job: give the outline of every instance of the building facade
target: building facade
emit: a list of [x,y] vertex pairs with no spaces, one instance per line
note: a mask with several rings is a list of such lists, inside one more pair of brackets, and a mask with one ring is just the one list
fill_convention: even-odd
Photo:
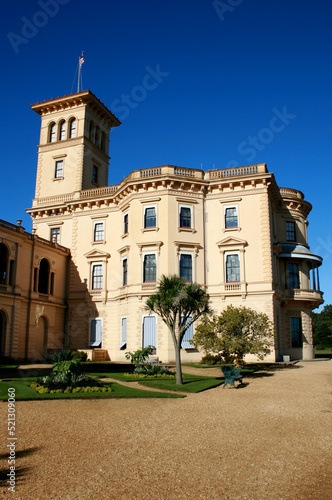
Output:
[[[160,319],[146,312],[145,301],[156,290],[160,276],[174,273],[204,286],[210,297],[216,315],[229,305],[250,307],[269,316],[275,327],[275,346],[269,360],[279,360],[285,354],[297,359],[314,357],[311,318],[311,311],[323,302],[319,284],[318,268],[323,260],[310,252],[307,239],[307,219],[311,206],[300,191],[278,187],[273,174],[262,164],[229,169],[205,171],[166,165],[154,168],[133,171],[118,185],[108,185],[109,135],[111,128],[120,124],[114,115],[89,91],[31,105],[41,117],[41,126],[35,198],[30,212],[33,222],[33,230],[38,237],[69,249],[70,257],[67,274],[63,276],[63,299],[67,306],[64,329],[60,335],[67,347],[88,351],[91,356],[99,353],[114,361],[123,361],[126,350],[134,350],[150,344],[155,346],[157,357],[164,362],[174,361],[174,349],[170,334]],[[188,342],[193,333],[192,327],[185,335],[182,357],[183,361],[198,361],[202,356]]]
[[26,233],[19,220],[17,226],[4,221],[0,221],[0,357],[6,357],[14,359],[40,361],[46,358],[48,349],[55,349],[62,345],[66,318],[66,275],[69,268],[69,250],[57,244],[41,238],[34,234]]

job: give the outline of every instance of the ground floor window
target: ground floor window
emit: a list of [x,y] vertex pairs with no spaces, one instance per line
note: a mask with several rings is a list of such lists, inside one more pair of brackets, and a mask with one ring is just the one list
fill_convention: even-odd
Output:
[[127,317],[123,317],[122,319],[121,317],[121,342],[117,347],[121,349],[125,348],[126,347],[127,339]]
[[156,352],[157,341],[156,338],[156,317],[154,316],[145,316],[143,319],[143,330],[142,347],[144,348],[149,346],[149,345],[154,347],[155,349],[154,348],[153,354],[157,353]]
[[[190,339],[191,341],[193,338],[193,324],[191,324],[187,329],[185,332],[184,336],[181,343],[181,348],[186,349],[193,349],[194,347],[194,345],[190,343]],[[187,324],[190,320],[191,322],[191,320],[190,316],[187,320]]]
[[292,347],[302,347],[302,325],[301,318],[299,317],[292,317],[291,320],[291,337]]
[[102,337],[102,319],[100,318],[90,319],[90,340],[89,345],[92,347],[101,347]]

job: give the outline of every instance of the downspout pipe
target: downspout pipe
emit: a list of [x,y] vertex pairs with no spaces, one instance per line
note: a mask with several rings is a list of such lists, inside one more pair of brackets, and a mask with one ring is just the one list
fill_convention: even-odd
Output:
[[30,270],[29,285],[28,295],[27,314],[26,328],[25,349],[25,356],[24,358],[26,362],[28,359],[28,350],[29,340],[30,326],[31,304],[32,287],[33,273],[34,251],[35,253],[35,236],[34,232],[31,236],[32,241],[31,254]]

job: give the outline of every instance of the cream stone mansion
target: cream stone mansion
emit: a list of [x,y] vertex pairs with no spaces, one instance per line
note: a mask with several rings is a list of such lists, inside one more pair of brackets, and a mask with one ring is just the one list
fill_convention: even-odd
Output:
[[[125,360],[125,353],[150,344],[155,346],[155,355],[163,362],[175,361],[171,336],[160,318],[149,314],[145,308],[146,297],[155,292],[160,276],[175,273],[206,288],[215,313],[220,313],[227,305],[246,306],[269,315],[275,327],[275,347],[268,361],[281,360],[283,355],[291,355],[293,359],[310,359],[314,357],[311,312],[323,302],[317,271],[323,260],[309,250],[307,238],[307,219],[311,206],[299,190],[279,187],[264,163],[237,168],[205,171],[168,165],[133,171],[118,185],[108,185],[110,128],[120,125],[119,121],[91,91],[82,92],[34,104],[31,108],[41,116],[41,126],[35,196],[30,212],[33,223],[32,234],[20,226],[0,221],[0,317],[1,355],[15,359],[43,360],[50,350],[64,347],[85,350],[92,359]],[[194,331],[190,327],[183,342],[182,357],[183,362],[199,360],[202,355],[188,342]]]

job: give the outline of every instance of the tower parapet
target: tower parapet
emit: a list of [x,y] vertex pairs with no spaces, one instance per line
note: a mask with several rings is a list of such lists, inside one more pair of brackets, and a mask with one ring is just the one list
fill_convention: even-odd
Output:
[[111,128],[120,125],[120,121],[108,109],[91,91],[87,90],[74,94],[32,104],[31,108],[41,116],[40,142],[38,148],[38,162],[36,186],[34,205],[38,204],[38,199],[46,197],[63,195],[77,192],[84,189],[108,186],[109,151],[109,134]]

